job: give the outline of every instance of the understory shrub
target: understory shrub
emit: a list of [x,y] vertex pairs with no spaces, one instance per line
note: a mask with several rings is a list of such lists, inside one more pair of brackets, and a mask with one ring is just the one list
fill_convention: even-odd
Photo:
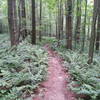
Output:
[[[54,45],[51,47],[60,53],[59,54],[65,59],[65,65],[67,69],[69,69],[70,74],[71,74],[73,79],[72,80],[69,86],[70,86],[72,90],[81,96],[82,94],[85,99],[86,100],[100,100],[100,54],[97,55],[96,53],[94,57],[94,62],[91,64],[90,65],[87,63],[88,59],[88,55],[86,53],[80,54],[81,53],[77,51],[73,51],[67,50],[61,46],[57,48],[56,49]],[[69,67],[68,65],[69,63]]]
[[55,37],[47,37],[43,36],[41,41],[38,41],[37,43],[42,46],[44,46],[46,44],[52,44],[58,41],[57,40]]
[[9,41],[8,39],[4,39],[2,40],[4,41],[0,40],[0,100],[22,100],[27,96],[33,95],[34,93],[34,89],[36,89],[41,81],[45,80],[47,75],[47,54],[43,48],[39,46],[34,46],[29,43],[26,41],[25,41],[21,43],[16,47],[14,47],[10,48]]

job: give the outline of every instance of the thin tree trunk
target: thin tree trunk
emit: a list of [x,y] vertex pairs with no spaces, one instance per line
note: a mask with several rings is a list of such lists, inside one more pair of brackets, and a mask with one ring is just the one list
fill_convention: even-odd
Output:
[[26,22],[26,13],[25,4],[25,0],[22,0],[22,22],[23,32],[23,36],[24,40],[27,35],[27,31]]
[[2,33],[2,22],[0,18],[0,33]]
[[59,31],[58,24],[58,3],[57,1],[56,7],[57,9],[55,21],[56,21],[56,37],[58,40],[58,29]]
[[64,17],[63,15],[64,11],[63,13],[64,8],[63,10],[63,4],[62,0],[61,1],[61,35],[63,40],[63,27]]
[[36,26],[35,13],[35,0],[32,0],[32,44],[36,44]]
[[91,39],[90,38],[90,22],[91,20],[89,16],[88,21],[88,29],[87,40]]
[[56,22],[55,25],[56,23],[56,40],[58,37],[58,25],[57,16],[56,14],[56,20],[55,18]]
[[81,52],[84,51],[85,42],[86,30],[86,23],[87,11],[87,0],[84,1],[86,2],[85,9],[85,13],[83,25],[82,30],[82,43]]
[[22,36],[21,30],[22,28],[22,21],[21,23],[22,19],[22,9],[21,4],[21,0],[19,0],[18,11],[19,23],[19,39],[21,35]]
[[62,39],[61,38],[61,0],[58,0],[58,40]]
[[51,38],[52,32],[51,20],[52,17],[49,11],[49,22],[50,20],[49,25],[49,35]]
[[42,31],[41,33],[42,29],[42,0],[40,0],[40,24],[39,35],[39,39],[41,42],[42,35]]

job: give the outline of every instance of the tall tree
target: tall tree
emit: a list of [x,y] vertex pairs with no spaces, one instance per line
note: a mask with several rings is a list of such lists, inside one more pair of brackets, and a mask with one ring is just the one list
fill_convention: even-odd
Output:
[[96,43],[96,50],[99,51],[100,41],[100,16],[99,14],[98,19],[97,30]]
[[61,36],[61,0],[58,0],[57,4],[58,2],[58,40],[60,40]]
[[64,15],[63,17],[64,14],[63,9],[64,11],[63,6],[63,0],[61,0],[60,3],[61,8],[60,6],[61,12],[61,20],[60,18],[61,22],[61,37],[63,40],[63,26],[64,22],[63,24],[64,20]]
[[98,11],[97,13],[98,4],[98,0],[94,0],[94,6],[93,17],[92,28],[91,33],[91,37],[89,49],[89,59],[88,63],[91,64],[93,61],[94,48],[96,36],[96,25],[97,15]]
[[87,36],[88,41],[90,37],[90,28],[91,18],[89,16],[88,21],[88,27]]
[[58,0],[58,39],[60,40],[62,38],[63,34],[63,1],[62,0]]
[[56,13],[56,19],[55,17],[56,23],[55,21],[56,29],[56,38],[58,38],[58,22],[57,18],[58,20],[57,11]]
[[18,31],[17,18],[16,5],[16,0],[8,0],[8,16],[9,28],[11,40],[11,46],[16,45],[19,43],[19,35]]
[[75,47],[76,49],[76,44],[79,43],[80,37],[80,32],[81,28],[80,30],[81,26],[81,0],[77,0],[77,4],[76,15],[76,22],[75,26],[76,24],[75,31]]
[[2,22],[0,18],[0,33],[2,33]]
[[67,10],[66,15],[66,29],[67,43],[67,49],[72,49],[72,0],[67,0],[66,9]]
[[19,12],[18,10],[19,14],[19,32],[23,39],[25,39],[26,35],[27,35],[26,22],[26,15],[25,4],[25,0],[19,0],[19,7],[18,8]]
[[98,10],[97,8],[98,12],[97,10],[98,14],[97,25],[97,30],[96,43],[96,50],[99,51],[100,41],[100,0],[98,2]]
[[35,13],[35,0],[32,0],[32,44],[36,44],[36,26]]
[[41,42],[42,34],[42,0],[40,0],[40,24],[39,35],[39,39]]
[[85,0],[85,12],[83,24],[82,29],[82,44],[81,51],[84,51],[85,42],[86,32],[86,25],[87,13],[87,0]]

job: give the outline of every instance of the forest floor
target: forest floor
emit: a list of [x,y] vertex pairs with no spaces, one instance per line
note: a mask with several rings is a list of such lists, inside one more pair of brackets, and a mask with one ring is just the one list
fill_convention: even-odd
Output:
[[47,46],[46,44],[45,48],[48,52],[49,57],[48,66],[49,66],[48,69],[48,80],[42,83],[41,84],[39,89],[37,90],[38,92],[36,96],[33,100],[76,100],[74,93],[71,91],[70,90],[68,86],[69,80],[70,80],[70,76],[69,73],[66,73],[63,66],[63,62],[57,53],[50,49],[48,44]]

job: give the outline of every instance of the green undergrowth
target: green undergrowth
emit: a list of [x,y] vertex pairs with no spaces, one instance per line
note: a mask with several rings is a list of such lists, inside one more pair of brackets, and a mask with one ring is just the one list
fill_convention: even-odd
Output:
[[45,37],[43,36],[41,41],[39,41],[38,39],[37,44],[43,46],[46,44],[52,44],[58,41],[56,39],[55,37]]
[[28,96],[33,95],[34,95],[34,90],[37,88],[41,81],[45,80],[47,75],[47,65],[48,59],[47,54],[44,49],[40,46],[37,45],[35,46],[32,45],[26,41],[25,41],[21,43],[16,47],[14,47],[10,48],[9,38],[2,35],[0,35],[0,100],[25,100],[22,98],[25,98],[28,94]]
[[91,64],[90,65],[87,63],[88,59],[88,54],[86,53],[82,53],[81,55],[79,51],[72,51],[68,50],[63,46],[61,46],[57,47],[57,46],[53,44],[51,47],[55,50],[58,51],[59,54],[65,59],[65,63],[66,69],[69,69],[70,74],[71,72],[72,77],[73,77],[69,86],[70,86],[73,91],[80,95],[84,95],[84,100],[100,100],[100,54],[95,54],[94,58],[94,62]]
[[79,98],[79,100],[100,100],[100,53],[97,54],[96,52],[94,55],[94,62],[91,64],[90,65],[87,63],[88,59],[88,54],[86,49],[83,53],[80,53],[80,49],[74,50],[75,51],[68,50],[65,48],[66,42],[65,44],[65,40],[62,40],[58,41],[55,39],[54,41],[52,38],[51,41],[48,40],[50,40],[50,38],[46,38],[46,42],[44,39],[44,43],[45,43],[49,41],[49,42],[49,44],[50,44],[52,49],[58,52],[61,57],[65,59],[64,63],[66,67],[66,69],[68,69],[72,77],[71,81],[69,85],[72,90],[76,93],[80,95],[79,97],[81,96],[85,98]]

